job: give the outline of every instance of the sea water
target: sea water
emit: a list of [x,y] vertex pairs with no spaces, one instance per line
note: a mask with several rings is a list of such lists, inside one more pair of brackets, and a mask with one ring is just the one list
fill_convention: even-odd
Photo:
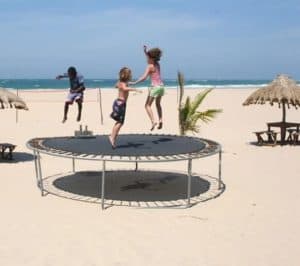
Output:
[[[68,79],[61,80],[51,79],[0,79],[0,87],[12,89],[32,90],[33,89],[41,90],[48,89],[64,89],[69,88],[69,84]],[[259,87],[268,84],[272,80],[239,80],[235,79],[231,80],[211,79],[185,79],[185,88],[197,88],[202,87],[207,88],[211,87],[222,88],[229,88],[252,87]],[[114,88],[117,80],[115,79],[85,79],[85,84],[86,88]],[[165,79],[164,82],[166,88],[177,88],[178,84],[177,79]],[[146,81],[135,86],[141,88],[149,86],[149,81]]]

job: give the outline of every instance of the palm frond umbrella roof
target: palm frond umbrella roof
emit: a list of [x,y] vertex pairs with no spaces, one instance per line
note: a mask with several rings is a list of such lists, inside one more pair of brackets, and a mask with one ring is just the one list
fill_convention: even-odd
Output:
[[278,102],[279,108],[282,107],[282,122],[286,122],[286,104],[290,109],[290,105],[294,106],[297,109],[300,105],[300,86],[297,85],[296,81],[291,78],[287,75],[281,74],[276,77],[270,84],[257,90],[250,95],[242,105],[259,104],[264,104],[268,102],[272,105]]
[[251,94],[245,101],[242,105],[259,104],[264,104],[268,101],[272,106],[275,102],[279,104],[279,108],[283,103],[283,105],[287,104],[288,106],[291,105],[295,107],[300,106],[300,86],[296,82],[296,81],[291,78],[287,75],[281,74],[276,77],[270,84],[264,87],[260,88]]
[[9,108],[13,108],[19,109],[28,110],[28,108],[25,102],[22,98],[10,91],[4,88],[0,88],[0,109]]

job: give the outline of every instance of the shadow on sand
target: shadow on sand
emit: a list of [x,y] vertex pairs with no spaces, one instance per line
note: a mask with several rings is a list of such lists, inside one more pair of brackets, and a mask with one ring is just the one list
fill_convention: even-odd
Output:
[[13,159],[11,160],[5,159],[1,159],[0,157],[0,164],[8,163],[11,164],[23,162],[33,161],[34,160],[34,156],[32,154],[23,152],[13,152]]
[[261,147],[273,147],[292,146],[290,147],[300,146],[300,141],[299,141],[295,143],[286,141],[283,143],[282,143],[279,141],[278,140],[276,145],[273,143],[265,142],[262,144],[258,144],[258,142],[256,141],[250,141],[252,142],[248,142],[247,144],[252,146]]

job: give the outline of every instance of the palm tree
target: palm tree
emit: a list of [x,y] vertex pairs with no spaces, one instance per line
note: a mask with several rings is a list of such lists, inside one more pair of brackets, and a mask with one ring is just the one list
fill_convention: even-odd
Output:
[[193,100],[188,96],[185,101],[185,103],[182,103],[183,96],[184,92],[184,78],[182,73],[178,72],[178,81],[180,89],[179,102],[179,125],[180,135],[186,135],[187,132],[190,131],[193,133],[198,133],[200,129],[198,122],[200,120],[205,123],[209,122],[214,118],[215,118],[217,114],[223,111],[220,109],[209,109],[203,112],[197,111],[199,107],[205,98],[213,89],[207,89],[202,92],[197,94]]

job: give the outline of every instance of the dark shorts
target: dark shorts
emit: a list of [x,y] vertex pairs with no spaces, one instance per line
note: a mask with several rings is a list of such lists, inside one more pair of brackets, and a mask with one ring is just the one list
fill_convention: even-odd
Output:
[[125,101],[120,99],[116,99],[113,103],[112,110],[113,110],[110,116],[111,116],[112,120],[113,119],[117,122],[123,124],[125,119],[126,107],[126,103]]

